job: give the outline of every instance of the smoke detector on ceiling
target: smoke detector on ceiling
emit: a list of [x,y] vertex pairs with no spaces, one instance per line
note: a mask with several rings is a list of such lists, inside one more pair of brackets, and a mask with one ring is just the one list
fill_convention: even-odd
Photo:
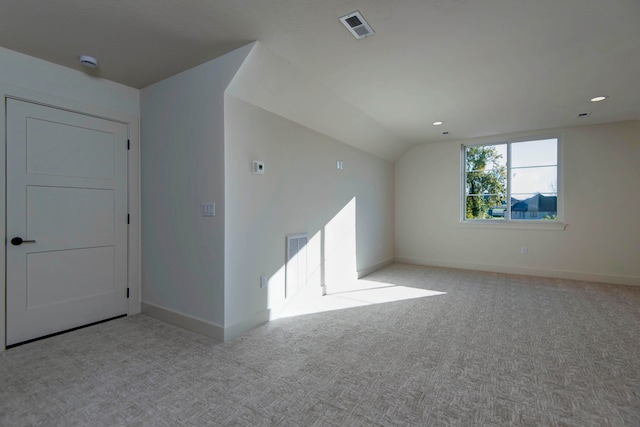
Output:
[[85,55],[81,55],[83,56],[80,56],[80,63],[84,66],[90,68],[95,68],[98,66],[98,62],[96,58],[89,56]]
[[356,39],[361,39],[375,34],[375,32],[372,28],[366,21],[358,10],[339,18],[340,20],[351,33],[353,34]]

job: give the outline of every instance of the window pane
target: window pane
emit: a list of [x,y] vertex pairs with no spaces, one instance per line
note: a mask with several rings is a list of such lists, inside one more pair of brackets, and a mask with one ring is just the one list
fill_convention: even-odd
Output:
[[548,139],[546,140],[530,141],[514,143],[511,144],[511,164],[512,168],[532,166],[557,165],[557,139]]
[[557,193],[557,166],[552,166],[548,167],[514,168],[511,171],[511,190],[512,196],[517,197],[518,194],[529,193]]
[[474,172],[468,172],[466,175],[466,195],[480,195],[493,194],[506,195],[506,169],[502,169],[500,170],[493,170]]
[[507,157],[506,152],[507,148],[506,144],[497,144],[499,145],[477,146],[470,146],[465,148],[465,167],[467,172],[480,171],[506,168]]
[[539,140],[464,147],[464,216],[466,220],[505,220],[509,217],[514,220],[534,220],[557,219],[558,189],[558,146],[559,142],[557,138]]
[[557,194],[526,194],[514,195],[511,199],[511,218],[515,220],[555,220],[557,217]]
[[502,144],[482,146],[471,146],[465,148],[465,167],[466,173],[465,180],[465,219],[505,219],[506,206],[507,158],[507,144]]
[[504,220],[506,215],[505,214],[507,208],[506,199],[503,195],[484,195],[480,196],[466,196],[466,208],[465,219],[487,219]]

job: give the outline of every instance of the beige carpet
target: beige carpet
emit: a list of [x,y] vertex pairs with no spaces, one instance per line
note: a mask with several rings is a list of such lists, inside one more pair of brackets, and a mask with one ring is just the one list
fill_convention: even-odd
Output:
[[196,426],[219,425],[338,426],[401,425],[640,426],[640,288],[395,264],[366,278],[380,290],[372,296],[344,293],[343,297],[365,303],[338,310],[321,310],[313,314],[295,314],[260,327],[225,345],[142,315],[117,320],[26,345],[0,353],[0,426]]

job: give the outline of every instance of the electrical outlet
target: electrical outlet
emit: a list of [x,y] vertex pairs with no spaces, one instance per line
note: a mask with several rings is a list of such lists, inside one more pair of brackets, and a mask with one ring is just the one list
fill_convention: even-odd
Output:
[[528,247],[522,247],[521,250],[522,255],[527,255],[528,253]]
[[266,275],[262,275],[261,277],[260,275],[260,288],[266,288],[268,284]]

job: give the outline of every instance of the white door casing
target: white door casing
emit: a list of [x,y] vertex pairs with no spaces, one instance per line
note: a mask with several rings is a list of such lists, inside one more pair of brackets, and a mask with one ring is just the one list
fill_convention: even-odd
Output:
[[[9,345],[127,313],[127,143],[128,129],[126,124],[83,114],[13,99],[6,99],[6,239],[6,344]],[[14,246],[9,241],[17,236],[37,242]]]

